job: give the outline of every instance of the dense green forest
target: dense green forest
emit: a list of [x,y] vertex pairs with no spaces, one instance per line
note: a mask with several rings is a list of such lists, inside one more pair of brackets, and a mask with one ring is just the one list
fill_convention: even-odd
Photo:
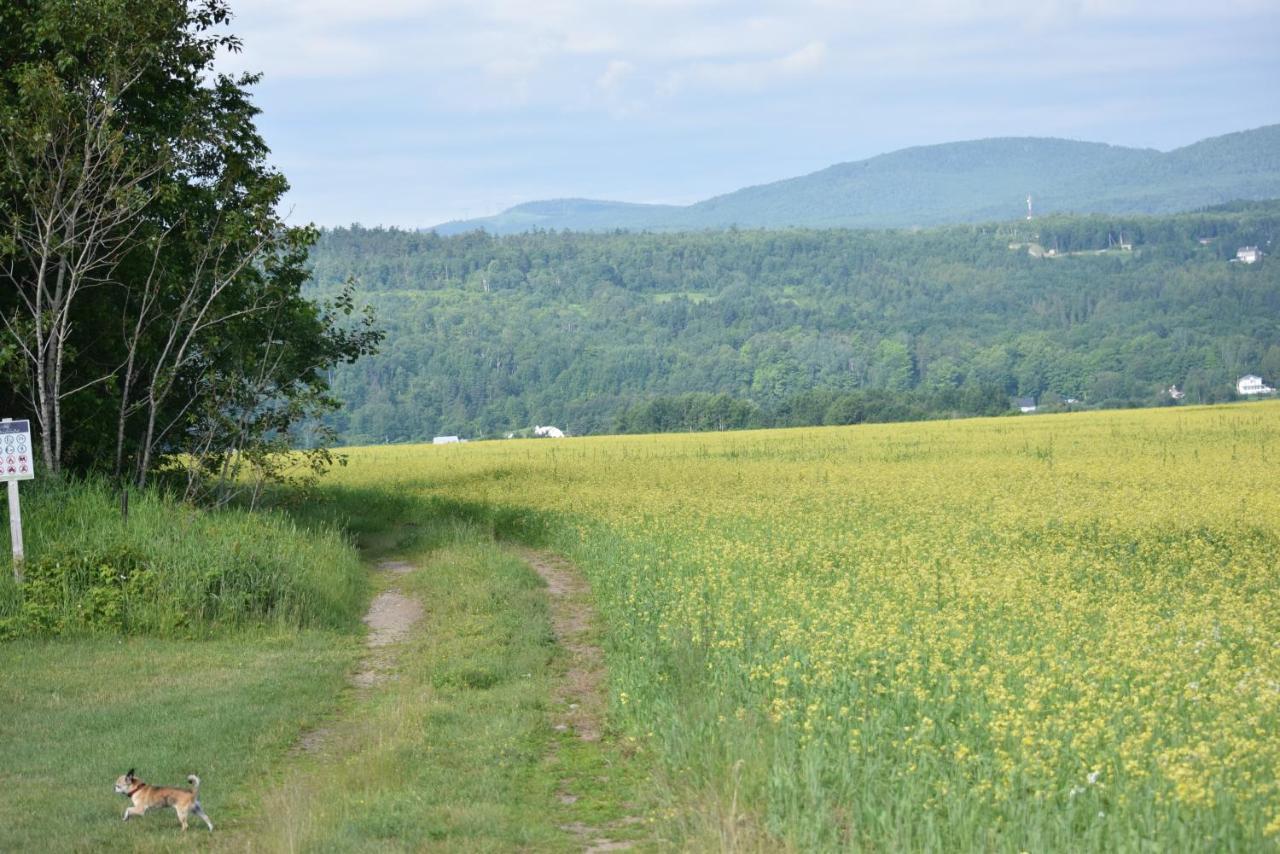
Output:
[[326,232],[311,254],[316,295],[323,297],[355,276],[357,297],[374,305],[389,334],[380,354],[334,370],[333,390],[346,404],[331,423],[351,442],[422,440],[437,435],[492,436],[538,424],[554,424],[575,433],[851,422],[1008,411],[1011,396],[1034,396],[1043,407],[1170,404],[1166,389],[1176,383],[1193,403],[1229,399],[1236,376],[1251,371],[1273,380],[1280,374],[1280,258],[1247,265],[1233,260],[1242,244],[1270,249],[1280,230],[1280,203],[1240,203],[1191,214],[1156,217],[1064,217],[916,231],[796,230],[625,234],[540,233],[502,237],[477,232],[459,236],[354,227]]
[[738,227],[910,227],[1002,220],[1022,212],[1029,192],[1039,213],[1171,214],[1240,199],[1260,200],[1280,197],[1280,124],[1210,138],[1169,152],[1051,138],[998,138],[909,148],[855,162],[841,163],[807,175],[743,189],[686,206],[632,204],[576,199],[528,202],[491,217],[436,226],[437,233],[452,234],[481,229],[497,234],[556,229],[583,231],[638,230],[683,230]]

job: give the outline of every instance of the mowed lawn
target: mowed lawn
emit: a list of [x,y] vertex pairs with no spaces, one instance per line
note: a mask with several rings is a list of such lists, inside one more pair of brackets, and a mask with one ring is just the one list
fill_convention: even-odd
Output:
[[[173,810],[156,811],[139,820],[120,821],[127,800],[111,790],[115,778],[133,767],[147,783],[184,786],[189,772],[202,777],[201,800],[220,834],[236,828],[258,809],[250,799],[303,730],[334,709],[359,646],[357,637],[321,631],[246,633],[228,639],[192,641],[145,638],[102,638],[42,641],[12,641],[0,645],[0,792],[0,851],[131,850],[171,850],[180,832]],[[213,838],[198,821],[187,834],[197,843],[208,844]]]

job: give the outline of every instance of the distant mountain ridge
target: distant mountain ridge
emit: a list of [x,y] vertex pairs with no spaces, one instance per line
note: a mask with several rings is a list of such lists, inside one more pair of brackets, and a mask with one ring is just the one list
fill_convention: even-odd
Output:
[[840,163],[807,175],[749,187],[686,206],[652,205],[580,199],[543,200],[520,204],[494,216],[445,223],[430,229],[445,235],[481,229],[499,235],[539,229],[586,231],[669,231],[729,228],[820,227],[912,227],[1003,220],[1021,215],[1029,192],[1037,214],[1061,213],[1156,214],[1191,210],[1234,200],[1260,200],[1280,197],[1280,124],[1206,139],[1168,152],[1054,138],[997,138],[908,148],[859,161]]

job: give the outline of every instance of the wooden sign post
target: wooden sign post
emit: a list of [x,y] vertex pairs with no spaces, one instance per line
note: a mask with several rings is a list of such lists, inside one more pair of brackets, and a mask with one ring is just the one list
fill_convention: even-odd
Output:
[[18,582],[22,582],[24,557],[19,490],[19,481],[32,479],[34,475],[34,458],[31,441],[29,420],[0,419],[0,480],[7,481],[9,514],[14,576]]

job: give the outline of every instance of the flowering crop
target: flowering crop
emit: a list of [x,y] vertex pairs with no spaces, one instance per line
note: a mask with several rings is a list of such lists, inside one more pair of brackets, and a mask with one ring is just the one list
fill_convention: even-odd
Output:
[[530,513],[548,524],[552,543],[577,559],[589,576],[606,625],[615,728],[661,758],[686,808],[716,810],[728,793],[768,831],[799,847],[1100,848],[1264,847],[1280,840],[1280,404],[1267,404],[797,430],[355,449],[342,478],[450,502]]

